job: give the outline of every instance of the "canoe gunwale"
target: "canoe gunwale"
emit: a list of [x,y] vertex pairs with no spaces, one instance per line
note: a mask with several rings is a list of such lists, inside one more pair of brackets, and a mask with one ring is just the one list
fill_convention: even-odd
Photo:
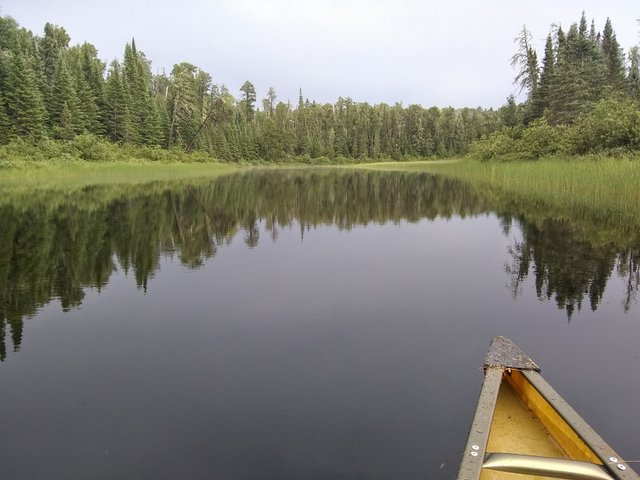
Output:
[[[595,476],[571,477],[589,479],[607,478],[606,474],[613,480],[640,480],[639,476],[621,458],[573,409],[542,377],[538,366],[509,340],[503,337],[495,337],[485,359],[484,371],[485,376],[458,474],[458,480],[479,480],[485,461],[493,453],[500,454],[504,452],[487,452],[486,450],[500,387],[504,378],[510,375],[513,370],[520,372],[525,379],[579,438],[594,454],[591,458],[600,460],[602,464],[592,463]],[[566,460],[562,462],[567,466],[574,461],[577,468],[586,462]],[[611,458],[615,458],[617,462],[612,462]]]

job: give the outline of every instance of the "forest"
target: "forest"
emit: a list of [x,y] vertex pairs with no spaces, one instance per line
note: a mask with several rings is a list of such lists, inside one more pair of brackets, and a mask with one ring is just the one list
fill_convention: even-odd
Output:
[[[211,158],[231,162],[282,161],[286,159],[332,163],[370,160],[460,156],[468,153],[481,160],[504,159],[533,159],[556,154],[625,153],[640,150],[640,48],[634,45],[625,55],[608,18],[601,33],[584,15],[565,32],[561,26],[554,26],[548,36],[542,56],[534,49],[532,35],[524,26],[517,38],[512,63],[516,70],[515,85],[526,97],[520,104],[512,94],[501,109],[465,108],[461,109],[364,103],[341,97],[333,104],[321,104],[304,98],[302,88],[296,105],[279,101],[274,87],[269,88],[261,100],[250,80],[241,85],[237,98],[222,84],[215,84],[211,74],[188,62],[175,64],[170,72],[153,71],[151,62],[133,41],[125,45],[122,60],[113,60],[107,67],[92,44],[71,45],[65,28],[47,23],[42,36],[34,35],[8,16],[0,17],[0,144],[18,144],[18,153],[25,140],[30,144],[75,142],[84,160],[97,160],[105,143],[146,147],[149,159],[157,159],[157,149],[171,149],[175,152],[199,152]],[[53,148],[52,157],[68,154]]]
[[1,17],[0,25],[0,143],[7,143],[18,138],[39,141],[46,139],[71,140],[80,135],[119,143],[199,151],[224,161],[276,161],[287,157],[339,159],[344,160],[458,155],[467,152],[472,142],[501,128],[501,113],[492,109],[470,108],[461,109],[360,103],[342,97],[334,104],[320,104],[304,98],[301,90],[297,105],[277,101],[277,91],[271,87],[260,102],[252,82],[246,80],[235,98],[225,86],[213,83],[212,75],[189,63],[175,64],[168,75],[164,72],[153,73],[151,63],[133,40],[125,46],[122,61],[115,60],[107,67],[92,44],[69,46],[70,38],[63,27],[45,24],[43,36],[35,36],[9,17]]

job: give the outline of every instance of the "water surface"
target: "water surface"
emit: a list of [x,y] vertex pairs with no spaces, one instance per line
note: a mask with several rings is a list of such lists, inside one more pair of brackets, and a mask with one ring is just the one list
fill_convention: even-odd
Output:
[[636,303],[639,241],[637,235],[580,220],[545,216],[545,212],[452,181],[424,174],[308,170],[231,175],[210,180],[129,186],[91,187],[71,192],[38,191],[28,197],[5,195],[0,206],[0,403],[0,462],[4,478],[189,479],[454,479],[482,380],[481,361],[493,335],[508,335],[541,365],[544,375],[623,456],[638,457],[637,394],[640,390],[640,319]]

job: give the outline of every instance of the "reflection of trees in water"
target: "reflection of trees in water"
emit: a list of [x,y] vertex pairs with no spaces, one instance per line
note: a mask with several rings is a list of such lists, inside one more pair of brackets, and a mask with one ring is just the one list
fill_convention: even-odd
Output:
[[356,172],[343,170],[312,173],[280,172],[222,177],[208,183],[188,185],[119,186],[116,193],[105,187],[90,187],[67,196],[72,200],[66,203],[64,194],[51,193],[41,201],[25,200],[0,206],[0,216],[3,226],[0,237],[0,360],[5,358],[8,331],[15,349],[21,345],[23,321],[55,297],[65,311],[81,304],[86,286],[101,289],[118,267],[133,274],[138,288],[145,290],[156,271],[163,255],[176,255],[185,266],[196,268],[215,255],[219,247],[230,241],[241,231],[247,246],[253,248],[261,241],[259,224],[276,240],[279,228],[299,223],[302,232],[319,224],[335,224],[343,230],[359,224],[459,215],[475,214],[488,209],[467,187],[455,182],[426,175],[394,173]]
[[[516,294],[528,275],[533,271],[538,297],[554,299],[570,316],[588,297],[593,309],[597,308],[613,270],[627,280],[626,309],[635,301],[639,283],[638,249],[620,248],[599,239],[597,244],[577,234],[569,222],[554,220],[528,222],[525,214],[511,215],[515,209],[510,202],[478,194],[465,184],[425,174],[332,170],[310,172],[306,170],[233,175],[195,184],[156,184],[144,186],[91,187],[71,194],[49,193],[0,206],[0,359],[5,359],[8,341],[17,349],[21,345],[23,321],[53,299],[58,299],[65,310],[81,305],[86,287],[103,288],[117,269],[133,273],[138,288],[146,290],[164,255],[176,255],[183,264],[191,268],[198,268],[215,255],[218,249],[239,235],[251,249],[267,238],[277,239],[280,228],[299,224],[301,235],[318,225],[335,225],[341,229],[350,229],[355,225],[475,215],[492,211],[502,211],[504,234],[509,235],[514,218],[521,227],[523,239],[511,248],[512,264],[507,268]],[[624,239],[615,244],[639,245]]]
[[640,250],[636,249],[630,249],[619,255],[617,266],[617,272],[620,277],[625,279],[626,290],[623,304],[625,312],[628,312],[632,303],[636,303],[637,299],[637,295],[640,285]]
[[580,311],[584,299],[588,299],[591,308],[594,312],[601,302],[608,282],[614,272],[627,280],[623,305],[626,312],[635,300],[640,282],[638,267],[639,256],[638,250],[628,248],[621,251],[610,242],[597,245],[577,234],[571,224],[565,220],[545,219],[540,226],[519,219],[523,240],[515,240],[509,251],[512,263],[506,266],[506,271],[510,275],[511,285],[514,295],[520,295],[523,281],[532,273],[538,298],[554,299],[559,308],[566,310],[569,320],[576,309]]

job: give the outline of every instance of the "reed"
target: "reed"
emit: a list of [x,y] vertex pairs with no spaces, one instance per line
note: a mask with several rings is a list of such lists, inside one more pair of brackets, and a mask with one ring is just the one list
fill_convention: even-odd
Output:
[[425,171],[467,181],[477,187],[524,201],[533,202],[551,209],[586,215],[608,221],[627,224],[631,229],[640,225],[640,155],[632,155],[618,158],[600,156],[578,157],[551,157],[536,161],[525,161],[502,163],[483,163],[467,159],[445,162],[414,162],[403,164],[392,164],[368,165],[367,168],[398,170]]
[[16,168],[0,170],[0,191],[13,191],[39,189],[50,189],[54,190],[74,188],[79,188],[90,185],[111,184],[127,184],[144,183],[162,180],[173,180],[193,178],[210,177],[237,171],[238,167],[230,164],[210,163],[193,163],[189,164],[179,163],[124,162],[92,163],[79,161],[58,165],[47,164],[39,166],[30,165],[24,168]]

